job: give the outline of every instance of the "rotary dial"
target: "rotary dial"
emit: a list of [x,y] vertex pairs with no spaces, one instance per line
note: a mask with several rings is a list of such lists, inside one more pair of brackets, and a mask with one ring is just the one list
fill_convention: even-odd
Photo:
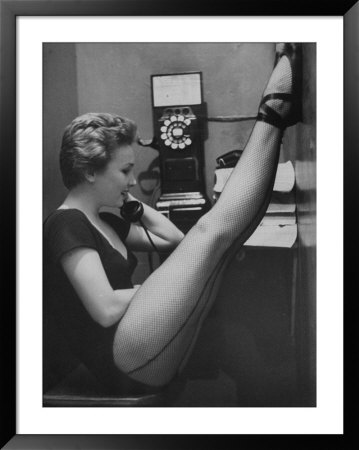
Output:
[[161,133],[161,138],[166,146],[171,148],[175,150],[177,149],[182,150],[191,145],[192,141],[190,137],[189,128],[191,121],[190,119],[181,114],[174,114],[164,121],[164,122],[160,129],[162,134]]

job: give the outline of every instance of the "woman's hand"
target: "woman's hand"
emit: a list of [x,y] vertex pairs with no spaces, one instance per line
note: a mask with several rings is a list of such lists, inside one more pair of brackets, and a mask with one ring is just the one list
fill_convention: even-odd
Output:
[[[159,251],[166,251],[174,249],[181,241],[183,239],[184,235],[175,225],[162,214],[153,208],[142,202],[144,210],[141,221],[149,232],[152,240]],[[132,224],[128,235],[126,239],[126,243],[132,250],[139,251],[153,251],[153,248],[142,226],[136,224]],[[127,201],[139,201],[132,194],[128,193]]]

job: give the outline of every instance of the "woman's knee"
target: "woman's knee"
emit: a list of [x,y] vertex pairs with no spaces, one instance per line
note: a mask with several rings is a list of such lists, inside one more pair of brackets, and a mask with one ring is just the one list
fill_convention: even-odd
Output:
[[233,233],[230,227],[228,227],[226,223],[223,219],[216,216],[210,212],[206,214],[200,218],[195,226],[198,233],[201,235],[205,236],[209,244],[213,243],[214,245],[218,244],[222,246],[230,242],[231,237]]

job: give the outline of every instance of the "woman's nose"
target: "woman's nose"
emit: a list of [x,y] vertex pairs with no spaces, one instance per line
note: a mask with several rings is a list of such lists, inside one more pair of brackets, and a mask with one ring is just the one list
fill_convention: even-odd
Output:
[[137,183],[136,178],[133,176],[130,181],[129,184],[131,187],[135,186]]

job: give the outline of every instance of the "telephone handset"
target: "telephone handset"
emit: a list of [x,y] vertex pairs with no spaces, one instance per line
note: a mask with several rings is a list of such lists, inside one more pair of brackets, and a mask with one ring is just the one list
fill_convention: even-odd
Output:
[[140,221],[141,218],[143,214],[144,210],[143,204],[141,202],[134,200],[130,200],[132,201],[124,202],[124,203],[120,209],[121,215],[125,221],[130,221],[128,222],[134,223]]
[[216,158],[217,166],[217,168],[233,168],[237,163],[241,156],[243,152],[243,150],[233,150],[225,153]]
[[144,212],[144,208],[142,203],[136,200],[131,200],[124,203],[120,209],[121,216],[124,220],[132,223],[139,222],[143,228],[154,250],[159,254],[159,252],[150,235],[147,228],[144,224],[141,219]]

